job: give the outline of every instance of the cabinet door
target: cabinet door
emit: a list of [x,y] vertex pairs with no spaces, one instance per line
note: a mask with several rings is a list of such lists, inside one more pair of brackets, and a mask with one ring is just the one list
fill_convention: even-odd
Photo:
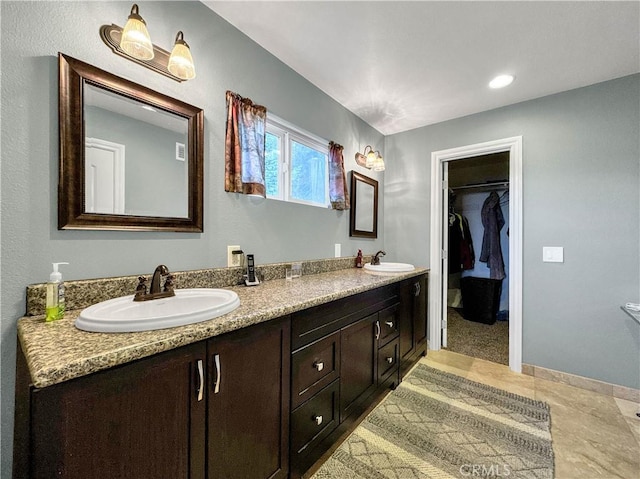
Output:
[[32,392],[32,453],[30,478],[123,479],[204,478],[204,431],[206,408],[204,397],[204,363],[206,359],[205,343],[199,343],[119,367]]
[[413,300],[413,309],[414,337],[416,345],[425,341],[427,337],[427,290],[428,292],[427,276],[423,275],[416,279],[412,288]]
[[359,407],[375,390],[377,383],[377,342],[379,335],[379,325],[377,325],[378,314],[377,313],[360,320],[346,327],[341,330],[340,407],[340,418],[341,422],[355,411],[359,411]]
[[406,360],[412,356],[415,351],[415,333],[413,313],[414,297],[414,293],[416,281],[412,279],[402,282],[399,288],[400,302],[398,318],[399,326],[399,352],[401,360]]
[[290,322],[288,318],[257,325],[210,340],[208,344],[209,370],[207,449],[208,479],[251,479],[286,478],[288,473],[289,404],[290,379]]

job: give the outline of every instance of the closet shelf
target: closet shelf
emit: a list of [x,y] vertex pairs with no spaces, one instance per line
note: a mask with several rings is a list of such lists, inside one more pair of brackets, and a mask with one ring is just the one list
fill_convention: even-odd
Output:
[[500,182],[490,182],[486,183],[469,185],[453,187],[450,187],[451,190],[456,191],[460,190],[477,189],[509,189],[509,181],[502,181]]

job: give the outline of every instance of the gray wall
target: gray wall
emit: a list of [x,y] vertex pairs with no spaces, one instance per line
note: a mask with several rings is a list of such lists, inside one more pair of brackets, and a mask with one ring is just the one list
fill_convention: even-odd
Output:
[[[355,169],[354,153],[369,143],[376,149],[383,148],[384,137],[198,2],[138,2],[154,42],[169,50],[178,30],[183,30],[196,62],[197,78],[180,84],[114,54],[99,38],[100,25],[115,23],[123,26],[132,4],[121,2],[1,2],[2,135],[1,192],[2,196],[1,281],[1,426],[2,478],[10,478],[12,448],[16,323],[25,311],[25,286],[48,280],[52,261],[70,261],[63,274],[66,280],[133,274],[150,274],[158,263],[166,263],[172,271],[226,266],[226,244],[238,244],[256,255],[257,263],[332,257],[335,243],[341,243],[343,256],[354,255],[359,247],[368,253],[383,248],[382,230],[378,240],[351,240],[348,235],[349,213],[269,200],[259,200],[224,192],[225,90],[230,89],[263,105],[275,114],[315,134],[343,145],[346,170]],[[57,231],[57,183],[58,165],[57,56],[59,51],[155,90],[205,109],[205,213],[203,234],[66,231]],[[381,181],[382,174],[365,173]]]
[[[524,227],[523,278],[523,362],[634,388],[640,387],[640,326],[619,309],[626,301],[638,302],[640,290],[640,144],[640,75],[634,75],[390,136],[385,141],[388,168],[385,174],[385,249],[398,259],[424,265],[429,263],[430,205],[430,152],[520,135],[523,139],[523,223]],[[564,246],[565,262],[561,264],[542,262],[542,246]]]

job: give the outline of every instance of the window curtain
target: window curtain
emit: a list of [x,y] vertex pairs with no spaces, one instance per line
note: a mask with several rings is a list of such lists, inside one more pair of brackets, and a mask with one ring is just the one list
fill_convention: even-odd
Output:
[[227,115],[225,146],[225,191],[266,197],[265,174],[265,144],[266,108],[259,105],[254,105],[252,101],[228,90],[226,93]]
[[348,192],[342,151],[344,147],[331,141],[329,144],[329,173],[330,177],[329,192],[332,209],[341,210],[346,210],[350,208],[349,194]]

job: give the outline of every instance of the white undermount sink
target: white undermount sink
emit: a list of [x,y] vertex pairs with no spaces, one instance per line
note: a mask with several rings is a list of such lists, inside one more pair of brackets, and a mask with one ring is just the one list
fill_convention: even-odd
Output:
[[223,289],[193,288],[195,289],[176,289],[173,297],[137,302],[133,301],[133,295],[108,300],[91,306],[83,310],[74,323],[77,328],[85,331],[110,333],[147,331],[168,328],[190,324],[208,320],[221,316],[234,310],[241,304],[236,292]]
[[385,273],[392,273],[409,272],[415,269],[414,265],[406,263],[386,262],[382,262],[377,265],[373,265],[370,263],[365,263],[364,269],[369,271]]

